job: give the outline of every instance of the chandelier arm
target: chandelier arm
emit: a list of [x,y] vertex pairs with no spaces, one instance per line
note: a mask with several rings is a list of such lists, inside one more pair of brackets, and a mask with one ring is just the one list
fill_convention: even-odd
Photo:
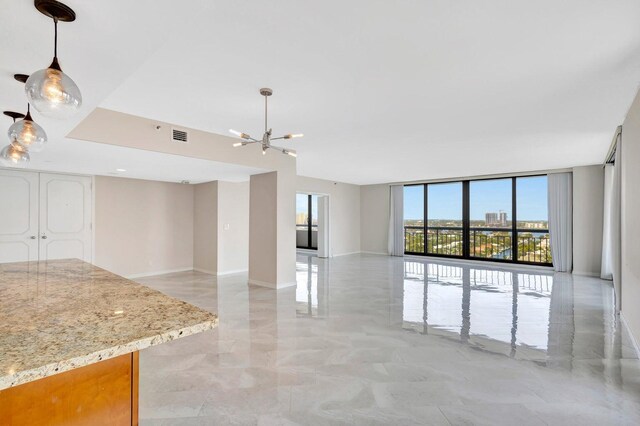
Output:
[[271,138],[272,142],[274,140],[279,140],[286,139],[286,137],[285,136],[281,136],[283,137]]

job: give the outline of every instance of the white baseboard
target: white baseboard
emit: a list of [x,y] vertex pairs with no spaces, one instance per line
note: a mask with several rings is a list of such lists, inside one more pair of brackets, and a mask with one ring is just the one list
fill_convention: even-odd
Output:
[[191,267],[188,268],[182,268],[169,270],[165,270],[149,272],[134,274],[129,275],[124,278],[130,279],[133,279],[147,277],[167,274],[181,272],[185,272],[192,271],[195,269]]
[[281,283],[275,284],[277,283],[272,283],[251,279],[247,281],[251,284],[263,287],[265,287],[273,289],[277,289],[277,290],[285,288],[292,287],[297,285],[297,282]]
[[248,269],[242,269],[238,270],[235,270],[219,272],[216,273],[217,276],[222,276],[235,274],[246,273],[248,272]]
[[201,268],[195,268],[194,266],[193,270],[199,272],[208,274],[212,275],[216,275],[216,272]]
[[217,276],[222,276],[236,274],[243,273],[247,273],[249,269],[243,269],[227,271],[218,272],[205,269],[201,268],[193,268],[193,270],[199,272]]
[[627,331],[629,337],[634,348],[636,352],[636,355],[640,356],[640,346],[637,341],[630,328],[622,312],[619,313],[619,314],[621,321],[624,325]]
[[355,251],[357,252],[352,252],[336,254],[334,254],[330,257],[338,257],[351,255],[358,254],[362,253],[359,251]]
[[360,253],[364,254],[377,255],[389,256],[388,253],[377,252],[369,251],[361,251]]
[[600,273],[590,272],[576,271],[574,270],[571,274],[583,276],[595,277],[600,278]]

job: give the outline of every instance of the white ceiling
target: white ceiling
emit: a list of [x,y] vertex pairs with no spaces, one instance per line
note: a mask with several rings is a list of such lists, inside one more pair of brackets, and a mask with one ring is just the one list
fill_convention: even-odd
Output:
[[[192,0],[178,3],[167,0],[89,2],[67,1],[78,13],[78,22],[60,25],[60,59],[62,67],[82,87],[85,103],[82,114],[64,123],[41,119],[52,140],[42,158],[54,154],[57,142],[97,106],[225,135],[229,127],[258,135],[262,128],[262,101],[257,89],[267,85],[275,91],[270,103],[270,123],[275,133],[304,132],[306,137],[285,144],[298,149],[298,174],[360,184],[549,169],[601,163],[616,126],[621,123],[636,91],[640,77],[640,3],[636,0],[501,1],[365,0],[312,2],[295,0],[223,1]],[[0,33],[4,41],[0,47],[0,90],[3,109],[20,108],[23,103],[22,91],[8,75],[42,68],[50,62],[51,24],[34,9],[30,0],[1,0]]]

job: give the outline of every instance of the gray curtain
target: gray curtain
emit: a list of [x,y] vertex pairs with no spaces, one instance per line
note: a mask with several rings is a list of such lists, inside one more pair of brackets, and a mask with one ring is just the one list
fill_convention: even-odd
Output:
[[601,279],[613,280],[613,225],[612,220],[615,216],[613,202],[612,198],[614,190],[614,170],[615,166],[612,164],[606,164],[604,170],[604,197],[603,220],[603,238],[601,266]]
[[392,185],[390,188],[390,201],[389,222],[388,245],[388,253],[392,256],[404,256],[404,237],[403,214],[403,197],[404,185]]
[[555,271],[560,272],[571,272],[572,268],[572,173],[554,173],[548,175],[548,212],[550,239],[552,254],[552,260]]
[[612,203],[613,207],[612,214],[612,271],[614,286],[616,297],[616,308],[618,312],[622,309],[621,286],[621,216],[622,212],[621,205],[621,167],[622,163],[621,159],[622,149],[621,145],[622,143],[621,137],[619,137],[616,147],[614,171],[613,176],[613,182]]
[[605,167],[605,182],[604,193],[603,238],[601,273],[601,278],[613,280],[615,295],[615,302],[616,310],[620,312],[621,306],[621,165],[621,139],[619,135],[616,142],[614,159],[613,164],[607,164]]

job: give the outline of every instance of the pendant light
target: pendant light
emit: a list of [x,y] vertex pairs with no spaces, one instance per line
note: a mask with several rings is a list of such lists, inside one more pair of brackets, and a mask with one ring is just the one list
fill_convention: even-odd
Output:
[[0,152],[0,158],[5,166],[19,166],[24,165],[30,161],[30,157],[28,151],[18,145],[11,143],[3,148]]
[[[12,139],[11,143],[3,148],[0,152],[0,161],[3,165],[16,167],[17,166],[23,166],[31,160],[27,149],[16,140]],[[25,115],[23,114],[11,111],[4,111],[4,114],[12,118],[15,124],[16,119],[25,117]]]
[[8,133],[9,139],[12,141],[16,141],[22,146],[33,152],[40,152],[44,147],[47,141],[47,136],[43,128],[33,121],[30,112],[30,105],[28,105],[27,113],[24,118],[10,126]]
[[34,5],[43,14],[53,19],[54,25],[54,59],[48,68],[37,71],[31,74],[25,84],[25,91],[30,104],[39,112],[47,117],[58,118],[67,118],[75,114],[82,104],[82,97],[79,89],[72,79],[62,72],[57,55],[57,25],[59,21],[66,22],[71,22],[75,20],[75,12],[64,4],[54,0],[35,0]]

